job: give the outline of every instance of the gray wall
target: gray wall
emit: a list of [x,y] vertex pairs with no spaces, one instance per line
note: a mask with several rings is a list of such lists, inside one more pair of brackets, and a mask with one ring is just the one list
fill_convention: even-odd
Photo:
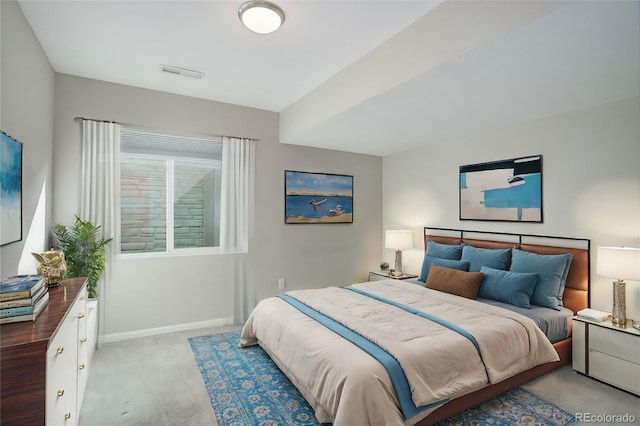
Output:
[[[308,288],[367,280],[367,271],[380,261],[382,217],[381,191],[382,183],[382,160],[378,157],[278,144],[278,117],[277,113],[164,93],[61,74],[56,74],[54,179],[54,222],[69,224],[79,209],[81,132],[76,116],[112,120],[125,123],[198,135],[207,134],[249,137],[257,139],[255,200],[253,212],[254,222],[249,242],[249,255],[212,255],[133,259],[116,258],[112,264],[114,276],[100,296],[103,314],[101,334],[110,339],[140,335],[145,330],[160,328],[166,330],[183,325],[217,320],[228,321],[233,315],[233,283],[243,281],[254,290],[253,301],[278,293],[278,278],[285,278],[289,289]],[[331,225],[284,225],[284,173],[286,169],[354,175],[354,223]]]
[[[611,279],[596,275],[596,253],[598,245],[608,245],[640,247],[640,117],[640,97],[473,136],[387,157],[383,159],[384,227],[414,229],[414,249],[404,252],[404,260],[411,272],[419,271],[423,255],[422,226],[433,226],[587,238],[591,240],[592,306],[603,311],[611,311],[612,292]],[[458,169],[461,165],[526,156],[543,154],[543,194],[544,224],[523,223],[458,221]],[[640,318],[640,283],[627,282],[627,309],[629,318]],[[390,260],[392,253],[385,253]]]
[[0,103],[0,128],[8,134],[23,143],[23,176],[22,241],[0,246],[0,277],[4,278],[19,273],[35,273],[35,262],[30,253],[34,251],[39,252],[46,249],[46,231],[51,226],[52,210],[52,178],[54,71],[19,7],[15,1],[0,1],[0,8],[0,64]]
[[[129,87],[64,75],[56,75],[16,2],[3,0],[0,4],[1,34],[1,91],[0,128],[24,143],[23,210],[23,241],[0,247],[0,276],[4,277],[21,272],[35,272],[35,263],[29,252],[47,249],[52,223],[70,224],[79,209],[80,149],[81,131],[76,116],[115,120],[126,123],[193,134],[217,134],[257,138],[256,188],[249,256],[233,255],[178,257],[159,259],[114,259],[112,283],[101,295],[101,334],[124,337],[215,321],[228,322],[233,315],[233,283],[241,280],[254,288],[253,301],[277,294],[277,278],[287,278],[287,289],[316,287],[332,283],[344,283],[367,279],[367,271],[379,261],[382,223],[381,187],[381,158],[278,144],[278,117],[276,113]],[[355,181],[354,223],[343,225],[284,225],[284,169],[353,174]],[[246,259],[247,268],[240,269],[241,257]]]

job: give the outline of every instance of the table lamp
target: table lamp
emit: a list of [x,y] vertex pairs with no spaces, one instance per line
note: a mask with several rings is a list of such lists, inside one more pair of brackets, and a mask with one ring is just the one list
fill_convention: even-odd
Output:
[[395,249],[395,270],[394,274],[398,276],[402,275],[402,250],[404,249],[413,248],[412,230],[387,230],[385,234],[385,248],[391,249]]
[[625,280],[640,280],[640,248],[618,247],[598,247],[597,274],[616,279],[613,282],[613,298],[612,323],[618,325],[626,325],[626,317]]

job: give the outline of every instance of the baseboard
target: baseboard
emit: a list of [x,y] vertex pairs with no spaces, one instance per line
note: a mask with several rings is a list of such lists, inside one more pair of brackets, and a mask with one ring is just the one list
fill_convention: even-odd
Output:
[[107,343],[138,338],[170,333],[190,330],[202,328],[228,326],[234,324],[234,319],[230,317],[197,322],[173,325],[169,326],[139,330],[122,333],[117,333],[102,335],[98,337],[98,343],[99,345]]

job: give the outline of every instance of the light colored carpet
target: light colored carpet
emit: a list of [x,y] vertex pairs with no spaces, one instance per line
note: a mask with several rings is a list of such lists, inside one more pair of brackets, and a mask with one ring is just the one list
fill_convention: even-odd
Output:
[[[200,329],[105,344],[95,353],[90,369],[86,392],[80,416],[80,426],[152,425],[156,426],[203,425],[217,425],[216,419],[197,365],[187,338],[241,329],[237,325],[229,327]],[[577,413],[634,415],[637,425],[640,420],[640,398],[576,373],[568,365],[522,386],[526,389],[572,414]],[[611,423],[589,423],[594,425]]]

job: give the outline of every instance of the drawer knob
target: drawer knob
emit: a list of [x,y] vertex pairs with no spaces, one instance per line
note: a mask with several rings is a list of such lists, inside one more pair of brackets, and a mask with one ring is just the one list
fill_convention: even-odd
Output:
[[87,338],[80,338],[80,342],[83,343],[85,343],[87,340]]
[[83,370],[85,368],[85,364],[80,364],[79,367],[80,370]]
[[62,388],[57,391],[57,396],[60,397],[64,395],[64,389]]
[[80,319],[85,317],[85,314],[83,313],[78,313],[78,318]]
[[64,347],[63,346],[59,346],[56,351],[57,354],[62,354],[64,350]]
[[69,412],[65,413],[64,418],[66,420],[70,419],[71,418],[71,414],[72,413]]

